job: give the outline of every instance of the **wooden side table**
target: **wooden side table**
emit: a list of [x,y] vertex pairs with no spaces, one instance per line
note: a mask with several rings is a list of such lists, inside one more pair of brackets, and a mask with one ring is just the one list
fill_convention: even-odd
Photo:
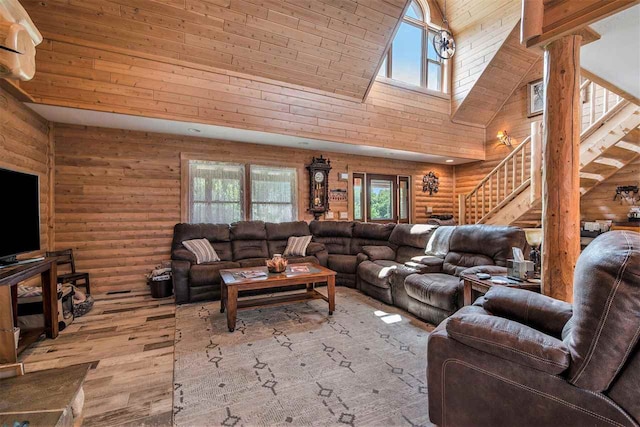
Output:
[[484,294],[493,286],[504,286],[527,290],[540,293],[540,283],[521,282],[511,281],[514,283],[502,284],[493,283],[490,279],[479,279],[476,274],[462,274],[461,277],[464,283],[464,306],[471,305],[473,302],[473,290]]

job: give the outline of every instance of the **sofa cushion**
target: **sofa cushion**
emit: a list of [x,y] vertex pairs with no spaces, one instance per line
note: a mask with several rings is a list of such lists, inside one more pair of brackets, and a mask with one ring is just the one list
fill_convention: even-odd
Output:
[[182,243],[188,251],[190,251],[195,256],[196,260],[196,264],[198,264],[221,261],[215,250],[207,239],[203,238],[201,239],[195,239],[183,241]]
[[233,259],[235,261],[252,258],[269,258],[269,253],[266,240],[236,240],[232,242]]
[[232,241],[245,240],[267,240],[267,233],[265,223],[262,221],[239,221],[230,225],[230,235]]
[[251,258],[243,259],[238,261],[240,267],[259,267],[266,266],[266,262],[267,258],[263,258],[260,257],[256,258]]
[[306,252],[307,248],[311,241],[312,237],[311,234],[307,236],[293,236],[289,237],[287,245],[283,254],[285,256],[306,256]]
[[389,247],[385,246],[364,246],[362,249],[362,253],[367,256],[370,261],[384,260],[388,260],[393,261],[395,258],[395,250]]
[[331,254],[342,254],[346,255],[351,254],[350,246],[351,238],[347,237],[322,237],[314,236],[313,241],[323,244],[327,250]]
[[455,311],[458,307],[458,300],[459,296],[462,292],[462,286],[458,277],[440,273],[430,273],[428,274],[417,274],[409,276],[405,281],[404,286],[406,291],[409,296],[423,303],[448,311]]
[[443,272],[452,275],[459,276],[461,272],[470,267],[479,266],[487,266],[494,265],[494,260],[491,258],[485,255],[477,253],[471,253],[449,252],[444,259],[443,268]]
[[290,236],[302,236],[311,235],[309,225],[304,221],[296,221],[294,222],[272,223],[266,223],[265,225],[268,240],[282,240],[287,241]]
[[367,223],[359,222],[355,222],[353,229],[353,237],[354,237],[372,240],[388,241],[390,236],[396,225],[392,223],[386,224]]
[[220,270],[236,268],[240,267],[239,263],[226,261],[219,261],[219,262],[199,264],[197,265],[192,265],[189,271],[189,278],[192,287],[215,285],[220,283]]
[[316,237],[352,237],[353,231],[354,223],[349,221],[312,221],[309,226],[312,234]]
[[172,245],[172,259],[182,259],[175,250],[184,249],[182,242],[186,240],[205,238],[210,242],[221,260],[232,261],[232,253],[231,249],[229,225],[225,224],[193,224],[182,223],[174,225],[174,233]]
[[424,251],[428,240],[432,232],[437,229],[438,226],[422,224],[397,224],[395,227],[390,236],[389,241],[398,246],[411,246],[415,248],[419,248]]
[[339,273],[343,273],[356,274],[357,264],[357,255],[335,254],[329,254],[328,259],[328,268],[335,271]]
[[365,238],[353,237],[350,242],[350,254],[355,255],[363,252],[363,248],[367,246],[393,247],[395,248],[395,246],[386,240],[379,240],[369,239]]
[[[523,250],[525,257],[528,257],[529,253],[524,231],[520,228],[511,226],[499,226],[479,224],[458,226],[453,230],[449,244],[449,251],[454,252],[472,254],[480,254],[492,259],[492,264],[502,266],[506,266],[506,260],[512,258],[512,247],[517,247]],[[474,265],[467,265],[470,267]]]
[[393,261],[387,260],[374,261],[376,262],[368,261],[362,262],[358,267],[358,275],[362,281],[363,280],[370,284],[380,288],[386,289],[390,288],[389,278],[397,267],[401,265]]
[[401,246],[397,248],[395,261],[399,263],[403,263],[409,261],[413,258],[417,256],[424,255],[424,248],[418,248],[411,246]]

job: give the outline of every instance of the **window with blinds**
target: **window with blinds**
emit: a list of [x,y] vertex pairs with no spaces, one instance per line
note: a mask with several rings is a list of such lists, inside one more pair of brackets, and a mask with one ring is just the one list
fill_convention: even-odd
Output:
[[189,160],[189,191],[188,218],[191,223],[231,223],[242,220],[261,220],[267,222],[284,222],[297,220],[297,170],[293,168],[275,167],[206,161]]
[[250,165],[250,170],[251,192],[251,218],[254,220],[261,220],[267,222],[284,222],[297,220],[297,174],[295,168],[270,167]]
[[245,215],[244,204],[244,187],[245,167],[241,164],[223,163],[204,161],[189,161],[189,170],[190,189],[189,194],[189,217],[191,223],[230,223],[244,219]]

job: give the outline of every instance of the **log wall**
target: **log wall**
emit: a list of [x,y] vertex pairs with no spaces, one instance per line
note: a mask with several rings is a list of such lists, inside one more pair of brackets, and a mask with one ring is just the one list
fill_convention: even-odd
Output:
[[[411,175],[413,184],[413,221],[425,222],[427,206],[433,207],[433,213],[451,213],[453,209],[453,167],[446,166],[296,149],[186,137],[119,130],[58,125],[55,132],[56,150],[56,245],[57,249],[72,248],[77,254],[78,268],[92,273],[92,286],[101,291],[145,287],[144,274],[160,262],[168,259],[173,226],[181,220],[181,153],[191,158],[269,165],[295,166],[299,171],[299,219],[309,220],[313,217],[305,212],[308,202],[308,175],[304,168],[314,156],[322,154],[331,160],[330,189],[347,189],[348,182],[337,181],[338,173],[348,171]],[[432,197],[421,191],[422,176],[432,170],[440,176],[440,191]],[[347,203],[333,203],[331,207],[336,214],[347,211]]]
[[[0,167],[39,175],[40,181],[40,214],[41,219],[40,230],[41,237],[40,242],[41,250],[34,253],[24,254],[24,257],[32,257],[41,254],[49,248],[52,229],[52,217],[50,213],[51,194],[50,189],[49,169],[51,148],[49,138],[49,129],[47,121],[26,107],[11,95],[4,90],[0,88]],[[3,209],[10,209],[10,201],[5,201]]]

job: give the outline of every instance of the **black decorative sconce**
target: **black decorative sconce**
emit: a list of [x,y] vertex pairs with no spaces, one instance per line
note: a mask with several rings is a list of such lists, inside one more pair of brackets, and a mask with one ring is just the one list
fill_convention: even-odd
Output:
[[439,178],[433,171],[429,171],[423,178],[423,192],[429,192],[429,195],[433,195],[433,193],[438,193],[439,187]]

